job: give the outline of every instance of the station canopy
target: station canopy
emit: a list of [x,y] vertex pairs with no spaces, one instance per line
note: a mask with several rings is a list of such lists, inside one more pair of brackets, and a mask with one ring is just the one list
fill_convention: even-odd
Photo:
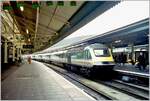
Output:
[[[100,14],[101,14],[112,7],[118,3],[118,1],[2,1],[2,14],[1,12],[2,18],[2,28],[2,37],[7,39],[8,41],[13,43],[17,48],[21,48],[23,50],[23,54],[26,54],[35,52],[40,51],[49,47],[61,40],[67,36],[87,23],[93,19]],[[101,8],[101,11],[94,12],[98,9],[96,8]]]
[[[149,5],[148,1],[92,1],[3,1],[2,4],[2,32],[2,37],[13,43],[17,47],[22,49],[24,54],[39,52],[44,52],[49,51],[53,49],[64,47],[72,44],[89,38],[98,35],[102,35],[111,31],[118,28],[126,26],[149,17],[149,9],[146,8],[150,6]],[[70,39],[72,41],[66,41]]]
[[103,43],[111,47],[111,46],[116,47],[125,47],[132,44],[135,45],[148,44],[149,34],[149,1],[122,1],[108,10],[103,13],[104,14],[99,15],[94,19],[88,23],[84,26],[80,28],[67,37],[63,40],[46,50],[42,51],[43,52],[48,52],[65,48],[75,45],[86,43]]

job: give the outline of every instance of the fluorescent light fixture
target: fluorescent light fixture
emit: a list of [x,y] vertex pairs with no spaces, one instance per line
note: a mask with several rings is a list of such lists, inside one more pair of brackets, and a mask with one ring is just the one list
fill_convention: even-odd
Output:
[[20,6],[20,10],[23,11],[24,11],[24,7],[22,6]]
[[26,31],[27,35],[29,32],[27,28]]
[[117,43],[121,42],[121,40],[116,40],[115,43]]
[[3,10],[6,12],[8,12],[8,10]]
[[32,40],[28,39],[29,42]]

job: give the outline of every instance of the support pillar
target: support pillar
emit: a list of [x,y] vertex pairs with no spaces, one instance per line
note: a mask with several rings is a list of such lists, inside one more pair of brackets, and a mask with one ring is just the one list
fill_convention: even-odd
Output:
[[130,59],[133,60],[131,62],[134,66],[135,61],[134,50],[134,44],[129,44],[131,45],[127,45],[131,48],[131,55]]
[[110,47],[112,55],[113,55],[113,45],[111,43]]
[[15,46],[13,44],[13,62],[15,62]]
[[19,51],[20,59],[21,57],[21,53],[22,55],[21,51],[21,47]]
[[8,63],[8,49],[7,51],[8,47],[7,42],[5,40],[4,47],[4,63]]
[[19,52],[19,48],[17,48],[17,59],[18,61],[20,56]]
[[132,60],[136,60],[133,58],[135,57],[134,54],[134,45],[132,43],[131,48],[131,52]]

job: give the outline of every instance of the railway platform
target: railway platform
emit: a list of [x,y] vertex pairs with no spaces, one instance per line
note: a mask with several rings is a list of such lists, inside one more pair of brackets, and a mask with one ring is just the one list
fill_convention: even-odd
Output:
[[39,62],[33,60],[31,64],[25,63],[21,66],[14,72],[2,82],[1,90],[2,94],[2,100],[43,100],[62,101],[94,101],[94,99],[76,86],[61,76],[51,69],[47,67],[43,64]]
[[138,68],[134,65],[128,64],[123,65],[119,66],[121,65],[117,65],[114,67],[114,71],[120,72],[128,74],[136,75],[148,78],[149,76],[149,66],[147,66],[145,70],[139,70],[139,68]]

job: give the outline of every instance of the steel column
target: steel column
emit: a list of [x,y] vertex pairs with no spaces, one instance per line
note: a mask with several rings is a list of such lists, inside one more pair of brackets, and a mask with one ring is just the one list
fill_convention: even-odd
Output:
[[13,63],[15,60],[15,46],[13,44]]
[[134,53],[134,44],[131,44],[131,52],[132,60],[136,60],[135,59],[134,56],[135,58]]
[[8,63],[8,53],[6,52],[8,52],[7,48],[8,48],[7,42],[5,40],[4,47],[4,63]]

